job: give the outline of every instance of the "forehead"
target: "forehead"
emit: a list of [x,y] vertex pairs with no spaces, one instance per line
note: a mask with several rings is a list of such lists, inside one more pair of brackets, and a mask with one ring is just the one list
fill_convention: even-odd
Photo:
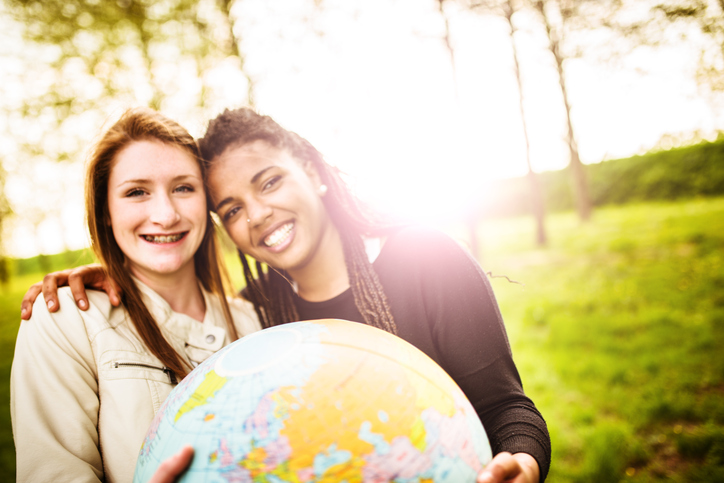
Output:
[[185,175],[200,177],[201,173],[199,163],[186,151],[178,147],[153,140],[133,141],[118,153],[113,160],[110,176],[111,180],[136,179],[145,179],[168,175],[176,176]]
[[209,172],[209,183],[212,190],[221,191],[232,186],[229,180],[233,179],[235,184],[242,183],[251,184],[258,173],[270,167],[278,167],[288,170],[296,171],[301,169],[301,163],[294,158],[288,150],[277,148],[262,140],[258,140],[242,145],[228,148],[213,160]]
[[278,163],[297,162],[288,150],[276,147],[264,140],[256,140],[251,142],[227,148],[223,153],[216,158],[212,164],[212,168],[217,167],[222,167],[233,162],[238,163],[237,168],[243,165],[248,165],[254,163]]

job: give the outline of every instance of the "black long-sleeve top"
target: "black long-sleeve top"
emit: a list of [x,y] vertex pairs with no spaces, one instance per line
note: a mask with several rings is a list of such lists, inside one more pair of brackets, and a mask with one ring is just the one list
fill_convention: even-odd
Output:
[[[545,480],[551,460],[550,439],[545,421],[533,403],[524,393],[521,380],[515,365],[502,318],[489,281],[477,262],[451,238],[438,231],[419,227],[405,227],[388,236],[373,266],[385,291],[400,337],[417,347],[439,364],[459,385],[476,410],[489,437],[493,455],[503,451],[528,453],[536,459],[540,468],[541,482]],[[361,322],[363,318],[355,305],[352,293],[349,289],[336,297],[322,302],[308,302],[296,296],[295,303],[301,320],[335,318]]]

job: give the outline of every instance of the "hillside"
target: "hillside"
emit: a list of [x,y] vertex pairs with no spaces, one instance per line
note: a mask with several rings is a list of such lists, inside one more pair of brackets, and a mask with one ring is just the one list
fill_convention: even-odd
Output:
[[[594,207],[644,201],[670,201],[690,198],[719,196],[724,194],[724,137],[712,142],[705,142],[695,145],[598,163],[584,166]],[[481,194],[482,198],[477,214],[483,218],[518,215],[530,212],[528,180],[522,176],[497,182],[488,192]],[[560,211],[571,210],[574,206],[568,170],[564,170],[540,173],[539,177],[544,193],[547,211]]]

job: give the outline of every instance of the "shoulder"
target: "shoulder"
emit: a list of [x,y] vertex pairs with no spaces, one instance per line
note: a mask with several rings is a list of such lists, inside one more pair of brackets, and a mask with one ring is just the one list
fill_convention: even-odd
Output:
[[449,247],[458,249],[462,249],[458,242],[445,233],[435,228],[419,225],[408,225],[395,230],[389,233],[385,242],[385,247],[406,248],[411,248],[418,247],[431,249],[429,248]]
[[443,232],[433,228],[417,225],[413,225],[400,228],[388,234],[381,251],[380,257],[382,261],[412,262],[419,263],[423,261],[428,265],[455,263],[475,263],[467,250],[451,237]]
[[232,317],[240,336],[246,335],[262,329],[256,312],[252,303],[240,296],[227,298]]
[[[77,307],[69,288],[60,288],[58,292],[59,309],[55,312],[49,312],[42,294],[34,303],[31,319],[22,322],[17,336],[15,357],[20,363],[24,360],[36,361],[43,360],[51,364],[61,364],[60,360],[65,356],[69,356],[79,361],[86,361],[90,364],[93,359],[92,341],[97,334],[108,327],[108,318],[110,303],[98,295],[89,293],[90,308],[86,311],[82,311]],[[52,363],[52,357],[56,357],[57,361]]]
[[112,306],[106,293],[92,290],[87,291],[89,306],[88,310],[82,311],[78,308],[69,287],[60,287],[58,291],[59,310],[52,313],[48,311],[44,297],[40,295],[34,303],[32,316],[28,323],[37,325],[39,329],[50,325],[57,326],[60,331],[67,332],[81,329],[91,337],[93,333],[108,327],[112,313],[118,309]]

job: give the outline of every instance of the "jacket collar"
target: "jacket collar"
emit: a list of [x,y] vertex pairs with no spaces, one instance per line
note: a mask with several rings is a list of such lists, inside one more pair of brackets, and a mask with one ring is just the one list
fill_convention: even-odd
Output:
[[224,313],[216,296],[210,293],[199,283],[199,287],[203,295],[206,310],[203,321],[200,322],[186,315],[173,311],[169,303],[155,291],[139,280],[132,276],[142,295],[144,301],[151,314],[162,329],[185,341],[186,347],[195,347],[207,350],[216,351],[225,345],[226,334]]

